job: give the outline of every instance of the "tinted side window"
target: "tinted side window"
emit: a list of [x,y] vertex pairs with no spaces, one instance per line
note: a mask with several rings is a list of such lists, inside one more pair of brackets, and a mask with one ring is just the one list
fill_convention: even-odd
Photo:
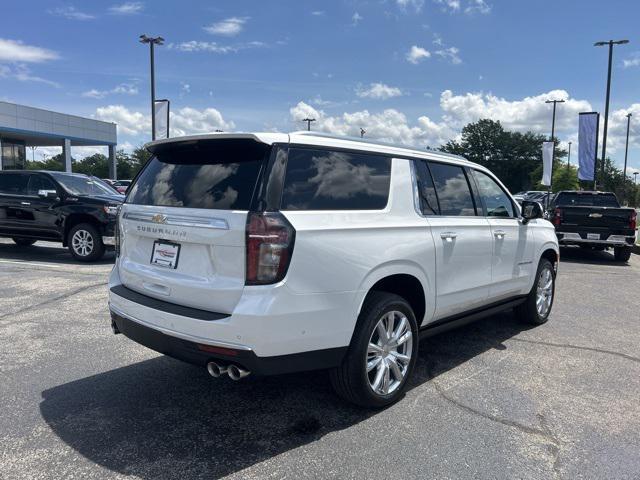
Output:
[[486,209],[487,216],[492,217],[515,217],[512,202],[503,190],[491,177],[480,171],[474,170],[474,176],[477,182],[479,192]]
[[0,193],[6,194],[19,195],[27,195],[27,183],[29,175],[16,173],[4,173],[0,175]]
[[439,163],[429,162],[429,167],[432,175],[440,206],[441,215],[450,216],[475,216],[476,213],[471,191],[465,174],[463,168],[459,166]]
[[282,210],[377,210],[385,208],[388,199],[391,167],[391,159],[383,156],[335,151],[291,148],[289,152],[281,205]]
[[38,191],[41,190],[55,191],[57,190],[55,185],[50,179],[43,175],[33,174],[29,176],[27,195],[34,196],[38,195]]
[[418,160],[414,160],[414,164],[416,169],[418,189],[421,210],[424,215],[435,215],[439,214],[439,208],[438,201],[432,177],[425,161]]

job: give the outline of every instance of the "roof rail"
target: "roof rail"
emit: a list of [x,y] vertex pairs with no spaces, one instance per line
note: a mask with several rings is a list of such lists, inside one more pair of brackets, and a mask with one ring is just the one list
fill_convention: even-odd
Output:
[[343,135],[339,135],[309,131],[295,131],[290,133],[292,134],[340,140],[344,140],[358,143],[371,144],[390,147],[403,149],[421,153],[432,153],[440,156],[453,158],[469,162],[467,159],[459,155],[425,148],[424,150],[414,147],[401,144],[397,144],[375,140],[371,140],[362,138]]

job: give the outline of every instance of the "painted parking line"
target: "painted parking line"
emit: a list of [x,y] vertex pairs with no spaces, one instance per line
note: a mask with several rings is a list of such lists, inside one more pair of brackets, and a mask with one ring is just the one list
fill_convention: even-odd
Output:
[[62,268],[63,266],[64,265],[60,265],[45,263],[40,263],[28,261],[18,261],[4,260],[0,260],[0,263],[16,264],[21,265],[37,266],[55,268]]

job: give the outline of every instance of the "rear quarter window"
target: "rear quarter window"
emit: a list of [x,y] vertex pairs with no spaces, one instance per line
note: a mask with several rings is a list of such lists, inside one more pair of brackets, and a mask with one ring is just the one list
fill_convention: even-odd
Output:
[[253,196],[261,170],[269,155],[272,147],[250,140],[216,140],[207,142],[195,142],[185,145],[170,145],[157,151],[131,188],[126,202],[134,204],[193,208],[235,210],[249,210]]
[[380,210],[385,208],[388,200],[391,169],[391,158],[372,154],[312,149],[291,148],[289,151],[282,194],[281,209],[286,210]]

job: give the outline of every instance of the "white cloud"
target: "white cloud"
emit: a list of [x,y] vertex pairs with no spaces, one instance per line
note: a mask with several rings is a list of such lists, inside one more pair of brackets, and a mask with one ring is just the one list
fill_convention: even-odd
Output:
[[417,12],[419,12],[422,8],[424,4],[424,0],[396,0],[396,4],[402,9],[405,9],[409,6],[413,7],[413,9]]
[[186,135],[210,133],[216,130],[231,131],[236,127],[233,121],[225,121],[222,115],[217,109],[211,108],[206,108],[202,110],[198,110],[190,107],[185,107],[170,115],[171,136],[179,136]]
[[427,116],[420,116],[415,125],[410,125],[405,115],[394,109],[387,109],[379,113],[371,113],[367,110],[358,111],[335,116],[328,116],[321,110],[317,110],[303,102],[299,102],[296,106],[290,109],[290,114],[292,121],[297,122],[304,118],[315,118],[314,129],[325,132],[356,137],[360,135],[360,128],[365,128],[368,138],[397,143],[412,145],[429,145],[438,146],[448,140],[453,134],[446,126],[432,121]]
[[460,11],[461,7],[460,0],[434,0],[435,3],[441,5],[443,10],[449,12],[454,13]]
[[325,11],[321,11],[319,10],[317,11],[313,11],[312,10],[311,15],[316,16],[323,16],[325,15]]
[[0,38],[0,61],[14,62],[35,63],[58,59],[59,57],[58,53],[44,48],[24,44],[22,41],[16,40],[4,39]]
[[419,46],[413,45],[406,54],[406,60],[413,64],[417,64],[426,58],[431,57],[431,53],[425,49]]
[[363,16],[362,16],[357,12],[355,12],[352,17],[352,25],[356,26],[360,23],[359,22],[363,20]]
[[267,45],[263,42],[255,41],[232,45],[222,45],[215,42],[196,41],[194,40],[177,43],[169,43],[167,48],[183,52],[204,52],[224,54],[233,53],[243,50],[264,47]]
[[360,86],[356,89],[357,96],[362,98],[381,99],[383,100],[403,95],[403,93],[400,89],[396,87],[392,87],[382,83],[371,83],[368,87]]
[[23,82],[33,82],[45,84],[57,88],[61,87],[59,83],[40,77],[32,74],[28,66],[24,64],[16,64],[11,66],[4,65],[0,65],[0,77],[11,78]]
[[108,122],[116,123],[118,127],[118,133],[126,135],[137,135],[141,133],[150,131],[151,122],[149,116],[139,112],[131,111],[123,105],[108,105],[110,106],[96,108],[96,119]]
[[465,13],[472,14],[472,13],[489,14],[491,11],[491,6],[483,0],[470,0],[468,5],[465,9]]
[[[470,93],[455,95],[451,90],[446,90],[441,93],[440,100],[441,116],[438,120],[422,115],[412,122],[401,112],[395,109],[386,109],[381,112],[372,112],[365,110],[345,112],[340,115],[330,115],[303,102],[290,109],[291,120],[297,121],[307,117],[317,118],[313,127],[317,130],[342,135],[359,136],[359,128],[364,128],[369,138],[411,145],[437,147],[452,139],[459,138],[462,127],[470,123],[485,118],[500,121],[507,130],[530,131],[548,135],[551,124],[551,107],[543,102],[548,99],[564,99],[565,103],[558,106],[556,117],[556,131],[558,136],[562,138],[577,131],[578,113],[593,110],[588,101],[571,98],[565,90],[556,90],[521,99],[511,100],[484,93]],[[623,144],[626,125],[626,112],[631,111],[640,118],[640,104],[635,104],[628,109],[613,112],[610,121],[610,145],[613,150]],[[633,131],[640,143],[640,121]]]
[[111,94],[137,95],[139,92],[137,85],[133,84],[122,83],[118,85],[112,89],[108,90],[102,90],[92,89],[88,91],[82,93],[83,98],[84,97],[97,99],[101,99]]
[[640,66],[640,52],[633,52],[629,57],[629,58],[623,60],[623,64],[624,68],[635,67],[636,67]]
[[86,21],[96,19],[95,15],[85,13],[78,10],[72,6],[65,7],[61,7],[49,10],[50,15],[59,16],[71,20]]
[[245,24],[250,17],[231,17],[224,20],[217,22],[203,28],[205,31],[211,34],[229,36],[234,36],[240,33],[243,29]]
[[[218,129],[225,131],[231,131],[236,127],[232,121],[226,121],[218,110],[213,108],[207,108],[200,110],[190,107],[185,107],[170,113],[170,121],[171,137],[195,134],[211,133]],[[123,135],[136,136],[150,132],[151,124],[149,115],[130,110],[122,105],[110,105],[96,109],[95,117],[100,120],[116,123],[118,127],[118,133]]]
[[441,49],[434,52],[435,54],[448,61],[455,65],[463,63],[458,54],[460,50],[456,47],[446,47],[448,48]]
[[487,14],[491,12],[491,6],[484,0],[433,0],[436,4],[440,5],[443,11],[449,13],[458,13],[463,11],[467,14],[472,14],[476,13],[483,14]]
[[125,3],[114,5],[109,8],[109,12],[113,14],[122,15],[134,15],[140,13],[144,8],[144,4],[141,2],[125,2]]

